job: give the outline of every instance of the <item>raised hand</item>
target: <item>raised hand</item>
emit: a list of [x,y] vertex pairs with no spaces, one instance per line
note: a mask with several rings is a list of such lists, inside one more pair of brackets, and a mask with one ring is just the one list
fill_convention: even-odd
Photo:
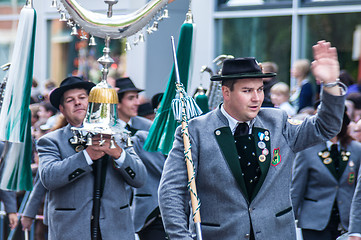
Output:
[[338,77],[339,77],[340,71],[336,48],[332,47],[330,43],[323,40],[317,43],[317,44],[313,46],[313,50],[314,60],[311,67],[313,74],[317,80],[326,83],[335,82]]

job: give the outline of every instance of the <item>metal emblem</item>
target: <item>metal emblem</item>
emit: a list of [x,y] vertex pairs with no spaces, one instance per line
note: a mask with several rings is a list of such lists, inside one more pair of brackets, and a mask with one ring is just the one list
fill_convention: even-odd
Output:
[[83,145],[79,145],[75,147],[75,151],[78,152],[82,151],[83,149],[84,151],[84,146]]
[[218,130],[214,133],[218,136],[221,134],[220,130]]
[[330,156],[330,152],[326,151],[324,152],[323,152],[321,156],[323,157],[321,158],[328,158]]
[[261,155],[260,154],[259,159],[260,162],[264,162],[266,160],[266,156],[265,155]]
[[264,142],[260,141],[259,143],[258,141],[258,146],[261,150],[262,149],[266,148],[266,144]]
[[332,163],[332,159],[331,158],[327,158],[323,160],[323,163],[327,165],[331,163]]
[[269,154],[269,150],[266,148],[265,148],[262,150],[262,154],[266,156]]

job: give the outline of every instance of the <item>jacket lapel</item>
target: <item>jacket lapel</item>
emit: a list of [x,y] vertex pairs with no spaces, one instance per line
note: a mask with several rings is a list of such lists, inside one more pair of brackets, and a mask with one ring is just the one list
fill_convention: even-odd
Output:
[[218,144],[223,154],[223,155],[227,162],[231,171],[237,182],[246,200],[249,199],[248,196],[244,180],[242,176],[242,172],[241,167],[239,162],[237,150],[234,142],[234,138],[232,133],[229,127],[222,127],[215,130],[214,133],[215,136]]
[[[331,158],[330,153],[328,149],[329,148],[325,148],[325,149],[319,152],[318,155],[323,164],[326,166],[333,176],[337,179],[337,176],[335,167],[333,163],[334,160]],[[335,160],[338,161],[338,159]]]
[[256,154],[259,166],[260,166],[261,172],[260,178],[253,192],[251,200],[253,200],[259,191],[267,175],[269,168],[271,160],[270,146],[271,146],[270,138],[270,134],[268,130],[260,128],[254,127],[252,133],[254,138],[255,144]]
[[342,175],[346,168],[351,154],[350,152],[345,150],[346,149],[341,149],[341,161],[339,163],[339,173],[340,179]]

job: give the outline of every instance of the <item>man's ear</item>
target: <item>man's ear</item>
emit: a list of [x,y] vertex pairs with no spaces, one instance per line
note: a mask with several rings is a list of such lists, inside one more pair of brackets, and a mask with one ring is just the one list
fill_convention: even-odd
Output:
[[63,115],[64,108],[60,103],[59,106],[59,110]]
[[222,86],[222,91],[223,97],[226,101],[228,99],[230,94],[230,90],[229,87],[225,86]]

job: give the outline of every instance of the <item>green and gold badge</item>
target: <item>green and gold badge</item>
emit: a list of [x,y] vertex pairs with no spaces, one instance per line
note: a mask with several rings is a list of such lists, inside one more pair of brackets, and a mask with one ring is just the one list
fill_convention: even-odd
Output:
[[275,149],[274,149],[273,153],[273,157],[271,163],[271,165],[276,166],[281,162],[281,159],[280,150],[281,149],[277,148]]

